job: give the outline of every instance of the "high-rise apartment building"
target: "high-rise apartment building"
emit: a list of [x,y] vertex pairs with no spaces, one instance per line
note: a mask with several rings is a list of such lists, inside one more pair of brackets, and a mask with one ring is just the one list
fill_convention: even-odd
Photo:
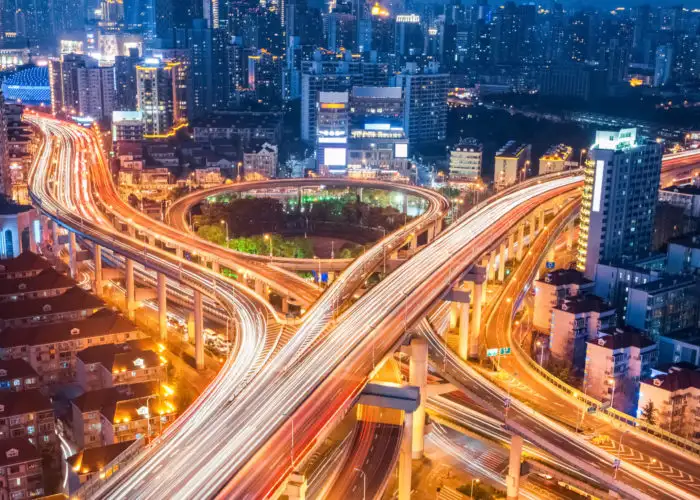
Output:
[[136,66],[140,60],[137,48],[131,48],[128,56],[115,56],[115,77],[116,91],[115,106],[117,110],[126,111],[135,110],[137,105],[136,92]]
[[60,112],[73,115],[88,116],[98,120],[110,115],[115,108],[115,71],[113,66],[105,67],[100,66],[97,60],[84,55],[68,54],[49,61],[49,75],[52,103],[52,111],[55,115]]
[[455,147],[450,150],[450,160],[449,174],[451,180],[464,180],[472,182],[480,179],[483,155],[483,145],[474,139],[466,139],[459,142]]
[[638,137],[636,129],[622,129],[618,132],[610,131],[597,131],[595,144],[589,150],[589,159],[586,164],[577,265],[590,280],[595,277],[596,265],[600,262],[618,262],[646,255],[651,249],[653,228],[662,157],[662,148],[658,143]]
[[526,177],[528,167],[530,162],[531,148],[531,144],[520,144],[513,140],[510,140],[496,153],[495,157],[494,178],[494,182],[496,190],[501,190],[513,185]]
[[431,62],[419,73],[417,63],[407,63],[405,71],[395,76],[393,84],[403,88],[405,105],[404,106],[404,130],[409,140],[411,145],[434,142],[440,142],[446,140],[447,116],[447,96],[449,84],[449,74],[440,72],[438,63]]
[[144,133],[145,137],[166,135],[176,127],[187,122],[187,76],[180,61],[171,61],[165,62],[157,59],[145,60],[147,61],[137,67],[137,109],[142,112],[144,123]]

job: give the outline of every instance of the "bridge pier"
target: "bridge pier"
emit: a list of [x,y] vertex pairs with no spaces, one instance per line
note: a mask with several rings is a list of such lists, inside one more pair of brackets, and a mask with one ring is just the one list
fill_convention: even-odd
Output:
[[435,222],[435,235],[437,236],[442,230],[442,226],[443,220],[442,218],[438,218]]
[[452,301],[450,303],[450,329],[454,329],[457,328],[460,314],[460,306],[458,302]]
[[178,258],[183,258],[183,250],[182,248],[178,246],[179,247],[175,247],[175,253]]
[[507,500],[517,500],[519,496],[519,485],[521,466],[521,459],[523,443],[523,438],[518,435],[512,435],[511,442],[508,474],[506,479],[507,483]]
[[411,238],[409,242],[409,250],[413,253],[417,248],[417,244],[418,234],[416,233],[411,235]]
[[433,226],[429,226],[427,229],[427,242],[428,244],[434,240],[435,236],[435,227]]
[[469,353],[469,329],[470,315],[469,317],[470,306],[469,302],[461,304],[461,313],[459,321],[459,339],[458,354],[463,360],[467,360]]
[[488,280],[492,282],[495,278],[495,270],[496,272],[495,265],[496,253],[497,252],[493,251],[489,254],[488,266],[487,264],[488,274]]
[[543,208],[539,213],[540,218],[539,225],[540,231],[544,229],[545,223],[545,209]]
[[154,246],[156,242],[155,237],[149,234],[147,237],[149,245]]
[[511,232],[508,236],[508,240],[507,255],[508,259],[511,260],[513,259],[515,251],[514,246],[515,248],[515,233]]
[[398,500],[410,500],[411,493],[412,471],[412,447],[413,425],[413,413],[406,411],[404,414],[404,426],[399,458],[398,484]]
[[213,259],[212,264],[212,271],[218,274],[220,274],[220,265],[218,261],[214,261]]
[[159,272],[157,275],[157,289],[158,307],[159,327],[160,341],[167,342],[167,295],[166,278],[165,274]]
[[506,245],[505,241],[501,241],[499,248],[499,264],[498,281],[502,284],[505,280],[506,255]]
[[261,296],[264,296],[264,284],[261,280],[257,279],[255,279],[254,284],[255,289],[255,293]]
[[518,227],[518,231],[516,257],[517,262],[521,262],[523,258],[524,234],[524,228],[525,230],[524,222],[521,222]]
[[125,274],[126,296],[126,306],[129,319],[133,321],[135,317],[135,292],[134,269],[134,263],[132,259],[126,258],[125,261]]
[[573,249],[574,241],[574,235],[575,227],[573,222],[570,222],[567,227],[566,232],[566,246],[567,250],[571,250]]
[[284,295],[281,299],[281,305],[282,313],[286,315],[289,311],[289,298],[285,296]]
[[292,472],[289,477],[284,493],[289,500],[305,500],[308,487],[307,478],[303,474],[296,472]]
[[428,368],[427,370],[428,350],[427,340],[423,338],[413,338],[410,343],[409,384],[418,387],[420,396],[419,404],[417,408],[414,412],[414,419],[412,433],[412,459],[418,459],[422,458],[424,449],[425,407],[427,380]]
[[76,281],[78,277],[77,262],[77,247],[76,236],[73,231],[69,231],[69,264],[71,277]]
[[102,296],[103,291],[102,260],[102,247],[95,243],[93,247],[94,271],[94,275],[93,288],[94,292],[98,297]]
[[537,217],[536,213],[533,212],[530,216],[529,220],[530,230],[530,245],[532,244],[532,240],[537,231]]
[[483,277],[477,277],[474,282],[473,302],[472,323],[471,327],[472,333],[469,342],[469,358],[478,358],[479,353],[480,341],[481,313],[483,286]]
[[203,318],[202,295],[200,291],[194,290],[193,310],[194,314],[194,324],[195,346],[195,362],[197,370],[202,370],[204,367],[204,350],[203,327]]

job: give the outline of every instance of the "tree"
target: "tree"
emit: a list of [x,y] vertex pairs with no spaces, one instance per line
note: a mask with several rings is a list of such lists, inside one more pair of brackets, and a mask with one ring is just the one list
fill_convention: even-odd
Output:
[[650,425],[656,425],[656,409],[652,400],[649,400],[642,410],[641,419],[645,421]]

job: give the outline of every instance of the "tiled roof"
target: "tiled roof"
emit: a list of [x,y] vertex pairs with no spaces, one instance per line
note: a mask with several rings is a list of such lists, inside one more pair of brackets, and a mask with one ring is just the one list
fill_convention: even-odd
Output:
[[102,309],[85,319],[55,323],[46,323],[28,327],[13,327],[0,332],[0,348],[9,348],[27,345],[31,346],[47,344],[74,339],[80,339],[112,334],[127,333],[136,331],[136,326],[124,316],[108,309]]
[[652,385],[659,387],[671,392],[691,388],[691,387],[700,389],[700,370],[694,370],[682,369],[675,371],[671,371],[667,374],[644,380],[643,382]]
[[588,343],[595,344],[613,350],[631,347],[636,347],[642,349],[655,345],[655,342],[638,330],[628,327],[623,329],[615,328],[609,328],[601,330],[600,335],[597,339],[589,340]]
[[87,392],[71,401],[82,413],[94,411],[100,411],[109,421],[113,420],[117,404],[121,401],[137,400],[157,393],[157,388],[156,384],[150,383],[135,384],[118,386]]
[[39,453],[35,446],[32,445],[26,437],[24,437],[0,440],[0,467],[4,467],[9,465],[18,464],[40,459]]
[[97,472],[105,468],[113,460],[129,447],[135,441],[125,441],[98,447],[85,449],[66,459],[69,465],[80,473],[84,474],[92,472]]
[[46,268],[37,275],[29,277],[10,279],[0,279],[0,296],[18,293],[27,293],[36,291],[60,289],[61,288],[69,288],[76,285],[75,281],[51,268]]
[[51,266],[47,260],[40,256],[31,252],[23,252],[17,257],[10,259],[6,259],[0,260],[0,277],[5,273],[11,273],[28,271],[33,270],[41,270],[50,268]]
[[50,297],[44,297],[13,302],[11,307],[0,307],[0,319],[8,320],[24,318],[41,315],[95,309],[104,307],[105,303],[97,297],[79,287],[76,286],[59,295]]
[[4,408],[0,415],[5,418],[14,415],[20,415],[28,413],[51,410],[52,406],[50,399],[37,389],[33,389],[21,392],[0,392],[0,404]]
[[18,378],[32,377],[36,377],[38,376],[36,372],[29,363],[22,359],[9,359],[5,360],[0,360],[0,370],[4,370],[7,375],[3,375],[0,371],[0,380],[6,380]]

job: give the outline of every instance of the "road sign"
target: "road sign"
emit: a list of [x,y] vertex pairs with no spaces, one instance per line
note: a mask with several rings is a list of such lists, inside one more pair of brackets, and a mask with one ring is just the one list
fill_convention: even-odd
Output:
[[616,458],[615,460],[614,458],[613,466],[616,470],[617,469],[619,468],[621,463],[620,460],[621,459]]
[[507,355],[511,354],[511,348],[509,347],[503,347],[499,349],[499,354],[502,355]]
[[487,357],[494,357],[498,355],[499,351],[499,349],[497,348],[493,348],[491,349],[487,349]]
[[549,261],[547,262],[546,263],[546,268],[549,269],[555,269],[555,262]]

